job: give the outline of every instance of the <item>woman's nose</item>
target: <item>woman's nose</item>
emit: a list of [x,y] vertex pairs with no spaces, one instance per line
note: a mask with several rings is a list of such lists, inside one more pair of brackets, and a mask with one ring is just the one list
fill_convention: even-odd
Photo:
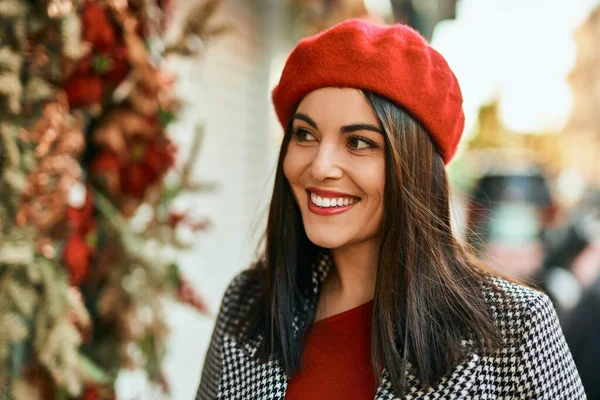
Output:
[[324,181],[328,179],[339,179],[343,176],[343,171],[339,164],[339,157],[338,150],[333,146],[323,144],[319,148],[311,165],[310,172],[312,178],[316,181]]

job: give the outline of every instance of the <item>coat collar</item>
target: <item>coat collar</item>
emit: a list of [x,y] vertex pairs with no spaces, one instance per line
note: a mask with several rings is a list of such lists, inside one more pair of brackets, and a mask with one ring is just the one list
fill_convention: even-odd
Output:
[[[249,399],[263,399],[284,400],[287,386],[288,378],[283,369],[276,360],[270,360],[266,363],[260,363],[254,356],[262,336],[249,343],[240,343],[232,336],[225,334],[223,341],[223,369],[219,389],[218,399],[226,400]],[[426,390],[421,388],[411,363],[407,362],[406,368],[408,392],[407,399],[466,398],[475,380],[476,371],[480,357],[476,354],[470,353],[466,361],[458,366],[445,377],[434,387]],[[329,254],[325,253],[319,257],[317,262],[312,265],[312,281],[311,296],[295,315],[293,325],[297,335],[300,331],[298,322],[301,316],[317,298],[323,282],[334,265]],[[388,400],[397,399],[386,369],[384,369],[375,395],[375,400],[384,399]]]
[[309,292],[309,297],[300,308],[296,310],[296,314],[293,321],[293,329],[296,335],[300,335],[299,321],[302,315],[306,313],[310,307],[314,306],[314,303],[317,301],[322,284],[328,275],[332,267],[333,262],[329,254],[325,252],[319,255],[316,262],[311,265],[311,278],[312,286]]

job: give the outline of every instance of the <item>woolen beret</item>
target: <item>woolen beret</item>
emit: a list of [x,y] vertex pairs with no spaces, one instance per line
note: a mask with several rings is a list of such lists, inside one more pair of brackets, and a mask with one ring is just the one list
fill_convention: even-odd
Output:
[[455,153],[464,127],[464,113],[462,107],[462,94],[457,80],[443,56],[433,49],[421,35],[409,26],[402,24],[384,26],[357,19],[345,21],[318,34],[301,40],[288,57],[279,82],[271,94],[277,116],[284,129],[298,104],[308,94],[317,89],[327,87],[354,88],[369,91],[389,99],[404,109],[423,125],[428,132],[446,164],[451,160]]

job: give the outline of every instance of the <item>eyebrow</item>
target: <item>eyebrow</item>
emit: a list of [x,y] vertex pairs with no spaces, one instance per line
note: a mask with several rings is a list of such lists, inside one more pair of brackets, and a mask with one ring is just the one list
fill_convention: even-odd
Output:
[[[354,123],[356,124],[345,125],[340,128],[340,133],[349,133],[364,130],[372,131],[378,133],[383,134],[382,130],[371,124],[359,123]],[[301,120],[311,125],[314,129],[318,129],[318,126],[314,120],[307,115],[301,113],[297,113],[291,118]]]

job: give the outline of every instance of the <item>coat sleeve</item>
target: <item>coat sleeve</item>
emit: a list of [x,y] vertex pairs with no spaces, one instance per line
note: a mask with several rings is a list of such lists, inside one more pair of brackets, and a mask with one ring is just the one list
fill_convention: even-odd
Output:
[[540,399],[587,399],[581,380],[566,342],[555,311],[551,301],[546,295],[539,293],[530,303],[528,308],[529,314],[524,321],[524,333],[520,345],[522,353],[521,361],[519,366],[521,379],[520,385],[521,397]]
[[223,337],[225,333],[230,327],[230,322],[235,315],[240,299],[240,288],[246,275],[244,271],[236,276],[228,286],[222,299],[218,314],[204,362],[199,385],[196,395],[195,400],[215,400],[217,397],[222,370],[222,347]]

